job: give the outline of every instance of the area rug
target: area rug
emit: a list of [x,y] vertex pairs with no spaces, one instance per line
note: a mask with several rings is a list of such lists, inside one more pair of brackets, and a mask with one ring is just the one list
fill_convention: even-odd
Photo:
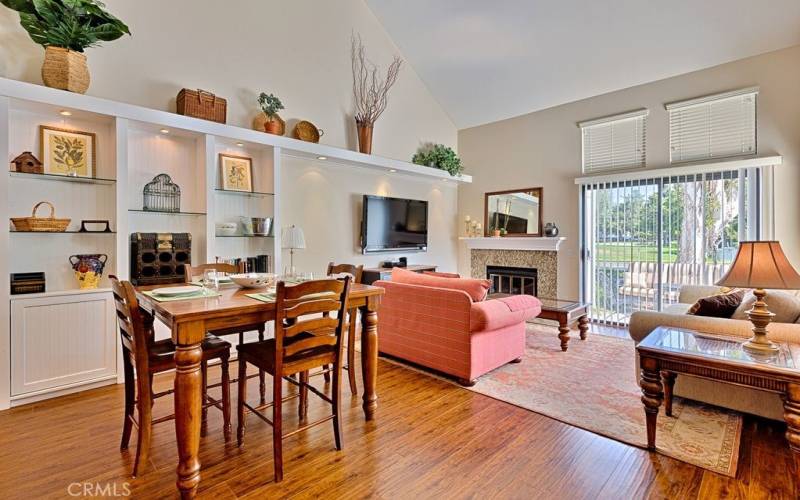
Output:
[[[528,324],[526,353],[522,363],[505,365],[479,378],[476,385],[468,389],[619,441],[642,448],[646,448],[646,426],[640,390],[635,379],[634,368],[635,345],[632,340],[592,334],[583,342],[574,334],[567,352],[561,351],[555,328],[537,324]],[[673,417],[666,417],[662,406],[657,429],[657,451],[667,456],[731,477],[735,477],[742,431],[742,417],[739,413],[675,397],[673,404]]]

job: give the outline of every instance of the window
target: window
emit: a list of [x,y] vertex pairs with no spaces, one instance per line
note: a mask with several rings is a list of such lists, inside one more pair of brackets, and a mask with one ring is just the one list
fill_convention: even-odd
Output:
[[592,173],[602,171],[618,170],[645,167],[646,118],[648,114],[648,110],[640,110],[629,113],[579,123],[582,133],[582,165],[584,173]]
[[757,151],[756,116],[756,98],[759,90],[751,88],[666,105],[669,114],[670,162],[675,163],[700,160],[704,159],[754,155]]
[[687,284],[712,285],[724,275],[736,254],[739,241],[758,239],[760,216],[757,189],[760,173],[758,168],[743,168],[701,173],[671,173],[614,180],[608,176],[586,178],[583,185],[582,278],[584,299],[592,304],[592,320],[614,324],[627,324],[632,312],[642,310],[660,310],[666,305],[678,302],[681,286]]

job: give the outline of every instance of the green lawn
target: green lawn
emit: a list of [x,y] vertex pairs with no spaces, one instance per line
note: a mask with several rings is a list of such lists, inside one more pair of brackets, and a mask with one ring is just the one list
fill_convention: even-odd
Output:
[[[607,262],[657,262],[658,258],[658,248],[654,245],[643,244],[635,242],[621,242],[617,243],[602,243],[597,245],[597,254],[594,261]],[[678,254],[678,245],[676,243],[671,246],[662,248],[662,262],[667,263],[676,262]]]

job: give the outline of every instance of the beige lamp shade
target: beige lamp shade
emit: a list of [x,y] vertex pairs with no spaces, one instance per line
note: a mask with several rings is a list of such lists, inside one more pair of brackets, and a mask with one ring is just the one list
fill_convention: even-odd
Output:
[[295,225],[293,225],[284,229],[282,236],[282,249],[306,249],[306,244],[303,230]]
[[737,255],[729,270],[716,284],[722,286],[761,289],[800,289],[800,276],[787,259],[778,241],[745,241],[740,243]]

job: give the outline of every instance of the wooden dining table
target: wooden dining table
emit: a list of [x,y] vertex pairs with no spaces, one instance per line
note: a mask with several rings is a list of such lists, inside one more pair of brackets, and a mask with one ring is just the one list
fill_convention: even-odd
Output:
[[[137,296],[140,306],[171,329],[172,340],[176,346],[174,392],[175,428],[178,450],[177,485],[182,498],[193,498],[196,494],[200,478],[199,450],[201,429],[201,408],[202,402],[201,345],[205,332],[274,321],[276,308],[274,302],[263,302],[247,295],[258,291],[235,288],[222,288],[219,296],[160,302],[143,293],[165,285],[136,287]],[[349,297],[349,310],[359,309],[361,313],[362,330],[361,335],[361,353],[363,385],[363,410],[367,421],[374,418],[378,399],[376,391],[378,347],[377,328],[377,314],[384,288],[353,283]]]

